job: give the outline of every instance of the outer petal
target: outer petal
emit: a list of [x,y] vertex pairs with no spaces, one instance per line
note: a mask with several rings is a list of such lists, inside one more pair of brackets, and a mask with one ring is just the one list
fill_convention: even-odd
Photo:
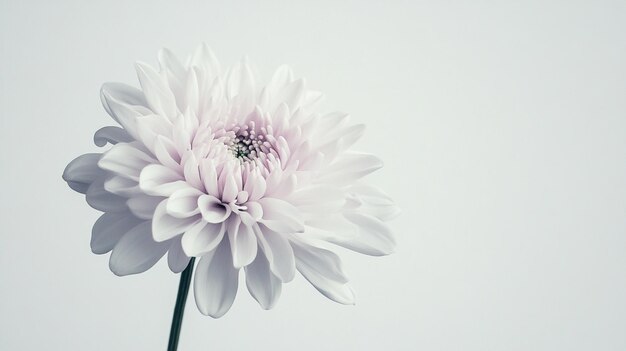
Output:
[[252,227],[243,223],[237,218],[229,222],[228,232],[233,260],[233,265],[237,268],[243,267],[251,263],[255,258],[257,254],[257,241]]
[[112,144],[116,144],[120,142],[132,142],[133,138],[122,128],[113,126],[107,126],[99,129],[94,135],[94,142],[96,146],[103,147],[108,143]]
[[327,250],[300,243],[293,243],[293,247],[296,258],[296,265],[299,272],[319,291],[325,296],[334,301],[344,304],[354,304],[354,294],[351,288],[347,284],[347,279],[342,271],[339,258],[333,253]]
[[200,221],[184,233],[181,241],[183,249],[188,256],[199,256],[207,253],[215,249],[223,239],[226,228],[225,223],[214,224]]
[[281,295],[282,283],[279,278],[274,275],[270,269],[268,260],[262,252],[260,252],[252,263],[245,267],[246,283],[248,290],[255,300],[260,304],[262,308],[268,310],[273,308]]
[[168,240],[183,233],[196,224],[201,220],[199,215],[187,218],[177,218],[169,215],[166,210],[168,200],[163,200],[156,208],[152,222],[152,233],[155,240],[160,242]]
[[334,241],[332,237],[328,239],[333,243],[364,254],[375,256],[381,256],[391,254],[395,248],[395,241],[390,230],[386,224],[375,217],[369,215],[354,213],[343,214],[348,220],[357,225],[359,229],[357,236],[348,240],[339,239]]
[[140,187],[146,194],[156,196],[169,196],[178,190],[188,187],[182,176],[174,170],[158,164],[153,164],[145,167],[141,172],[139,183]]
[[146,100],[152,111],[172,119],[176,116],[178,111],[177,108],[175,98],[166,81],[150,66],[144,63],[138,62],[136,65],[137,74]]
[[127,210],[126,203],[126,198],[116,195],[105,190],[104,185],[104,178],[99,178],[92,183],[89,187],[86,194],[86,201],[91,207],[104,212],[118,212]]
[[382,161],[374,155],[355,153],[344,153],[324,171],[322,176],[318,180],[318,182],[340,184],[350,184],[366,175],[375,171],[383,166]]
[[168,265],[171,271],[175,273],[179,273],[183,271],[187,266],[190,260],[190,257],[186,255],[182,248],[181,244],[181,240],[175,239],[177,240],[173,240],[169,248],[168,255]]
[[285,236],[279,233],[273,231],[261,224],[254,227],[257,235],[258,242],[269,262],[272,272],[284,283],[291,281],[295,275],[295,262],[293,250],[289,242]]
[[92,252],[96,254],[103,254],[111,251],[124,234],[141,222],[138,218],[123,212],[119,213],[104,213],[95,223],[92,228],[91,247]]
[[97,165],[97,164],[102,154],[91,153],[89,154],[84,154],[71,161],[66,167],[63,173],[62,177],[74,191],[85,194],[90,184],[99,176],[105,174]]
[[119,276],[141,273],[152,267],[165,253],[170,246],[170,242],[156,242],[153,240],[149,221],[145,221],[136,226],[123,236],[120,241],[116,244],[110,257],[109,265],[112,272]]
[[231,254],[228,240],[224,240],[215,251],[203,256],[200,260],[196,268],[194,282],[194,293],[197,306],[201,313],[216,318],[223,316],[230,308],[234,301],[238,287],[238,276],[239,270],[233,267]]
[[127,205],[132,213],[136,216],[142,219],[152,219],[157,206],[166,198],[146,195],[138,195],[131,198],[127,200]]
[[257,201],[262,206],[263,216],[261,222],[266,226],[273,231],[284,233],[289,233],[302,232],[304,229],[303,221],[297,208],[285,201],[274,198],[264,198]]
[[156,162],[156,160],[140,149],[142,147],[136,142],[130,143],[120,143],[113,146],[110,150],[103,154],[102,158],[98,161],[98,166],[103,169],[127,178],[138,181],[142,169],[148,165]]

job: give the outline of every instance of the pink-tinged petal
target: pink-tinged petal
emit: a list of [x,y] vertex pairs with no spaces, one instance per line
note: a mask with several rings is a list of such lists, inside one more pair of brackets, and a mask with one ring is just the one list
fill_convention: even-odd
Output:
[[181,170],[180,162],[181,158],[172,141],[160,135],[156,137],[154,149],[156,158],[158,159],[160,163],[166,167],[177,171]]
[[262,252],[259,252],[253,262],[245,267],[246,283],[248,290],[253,297],[260,305],[263,309],[268,310],[273,308],[281,294],[282,286],[282,282],[274,275],[270,269],[268,260]]
[[181,242],[183,249],[188,256],[193,256],[197,257],[212,251],[216,248],[223,239],[226,229],[225,223],[220,223],[216,224],[200,221],[189,229],[183,234]]
[[229,310],[233,303],[238,289],[238,280],[239,270],[233,267],[231,254],[228,240],[224,240],[214,252],[205,255],[200,259],[195,271],[194,284],[194,294],[197,306],[201,313],[217,319],[222,316]]
[[297,208],[285,201],[274,198],[263,198],[257,202],[262,206],[263,216],[260,222],[272,230],[281,233],[292,233],[304,231],[304,223]]
[[170,242],[157,242],[153,240],[149,220],[139,224],[126,233],[115,246],[110,257],[109,266],[112,272],[119,276],[141,273],[152,267],[166,252],[170,246]]
[[120,143],[113,146],[110,150],[103,154],[102,158],[98,161],[98,166],[103,169],[133,180],[138,181],[141,171],[148,165],[155,163],[157,161],[142,150],[137,142],[133,142],[131,143]]
[[178,190],[189,187],[180,174],[171,169],[159,164],[153,164],[145,167],[141,172],[139,180],[140,188],[147,194],[155,196],[169,196]]
[[255,201],[259,199],[265,195],[266,187],[266,183],[264,178],[260,175],[258,171],[252,171],[249,175],[245,182],[244,189],[249,195],[249,199],[247,200]]
[[258,202],[248,201],[245,205],[247,209],[246,210],[245,212],[247,212],[255,222],[260,220],[262,218],[263,214],[263,209],[261,205]]
[[198,206],[198,198],[203,194],[199,189],[189,187],[178,190],[171,195],[168,200],[166,209],[168,214],[177,218],[187,218],[199,214],[200,210]]
[[163,200],[156,208],[152,222],[152,231],[154,239],[155,240],[160,242],[168,240],[183,233],[196,224],[202,219],[199,215],[187,218],[177,218],[169,215],[166,209],[168,200]]
[[183,271],[187,266],[190,260],[190,257],[186,255],[182,248],[181,244],[181,240],[176,239],[171,241],[172,242],[168,250],[168,265],[171,271],[175,273],[179,273]]
[[358,233],[356,237],[347,240],[338,238],[335,240],[329,237],[329,241],[354,251],[373,256],[381,256],[393,253],[396,243],[388,226],[383,222],[375,217],[369,215],[354,213],[345,213],[344,216],[351,222],[358,226]]
[[291,281],[295,275],[295,262],[293,250],[287,238],[283,235],[269,229],[261,224],[253,227],[257,236],[258,242],[269,262],[272,272],[284,283]]
[[224,203],[229,203],[235,200],[239,191],[235,179],[235,175],[231,171],[222,173],[223,183],[224,184],[221,198]]
[[105,174],[97,165],[97,164],[102,154],[90,153],[92,154],[84,154],[71,161],[66,167],[63,173],[62,177],[72,189],[80,193],[85,194],[88,189],[90,184],[97,178]]
[[203,182],[205,189],[208,194],[217,197],[220,195],[218,183],[218,178],[214,163],[208,159],[203,159],[200,163],[200,170],[201,178]]
[[124,212],[113,213],[109,212],[100,216],[93,226],[90,246],[93,253],[98,254],[103,254],[111,251],[124,234],[141,222],[139,219]]
[[184,165],[184,176],[187,183],[193,187],[200,190],[204,190],[204,185],[202,181],[200,176],[199,165],[197,160],[193,152],[188,152],[190,153],[186,154]]
[[231,250],[233,258],[233,264],[235,268],[241,268],[251,263],[257,255],[257,240],[251,226],[241,223],[239,219],[231,220],[228,226],[228,235],[230,242]]
[[150,108],[156,113],[172,119],[177,115],[178,110],[176,104],[175,98],[167,83],[159,73],[150,66],[137,61],[136,66],[137,75],[147,102]]
[[109,143],[113,145],[122,142],[128,143],[133,141],[133,138],[123,128],[112,126],[107,126],[99,129],[94,135],[94,144],[97,146],[102,147]]
[[213,196],[209,195],[201,195],[198,199],[198,206],[204,220],[210,223],[220,223],[226,220],[230,215],[232,211],[230,207],[222,203],[222,201]]
[[92,183],[87,190],[86,195],[86,202],[95,209],[105,212],[119,212],[127,210],[126,203],[126,198],[116,195],[105,190],[104,185],[104,178],[99,178]]
[[136,216],[142,219],[152,219],[157,206],[165,199],[164,197],[152,196],[143,194],[134,196],[128,199],[127,205],[131,212]]

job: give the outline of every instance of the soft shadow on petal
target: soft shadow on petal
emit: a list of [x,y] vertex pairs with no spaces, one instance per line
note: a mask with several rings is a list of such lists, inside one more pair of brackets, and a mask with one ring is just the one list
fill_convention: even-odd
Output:
[[272,273],[270,269],[268,260],[262,252],[259,252],[253,262],[245,267],[246,285],[250,293],[253,297],[260,305],[264,309],[268,310],[273,308],[281,295],[282,285],[281,280]]
[[295,275],[295,262],[293,250],[287,238],[282,234],[273,231],[261,224],[253,226],[257,235],[257,239],[260,246],[268,260],[272,271],[277,276],[285,283],[291,281]]
[[91,240],[90,244],[92,252],[96,254],[103,254],[111,251],[123,235],[141,222],[141,220],[125,212],[115,213],[108,212],[101,215],[93,226]]
[[271,230],[282,233],[287,233],[302,232],[304,229],[303,221],[297,208],[285,201],[275,198],[263,198],[257,201],[262,207],[263,216],[262,217],[261,222]]
[[62,177],[74,191],[85,194],[93,181],[104,173],[97,165],[102,154],[90,153],[88,154],[84,154],[71,161],[66,167],[63,173]]
[[373,216],[355,213],[347,213],[343,215],[351,222],[358,226],[357,236],[346,240],[339,239],[334,241],[332,237],[327,238],[330,242],[363,254],[374,256],[381,256],[388,255],[394,252],[396,244],[390,229],[385,223]]
[[188,256],[199,256],[214,250],[224,237],[225,231],[225,223],[217,223],[219,224],[208,223],[204,221],[200,221],[186,231],[183,235],[181,240],[183,249]]
[[217,319],[222,316],[229,310],[233,303],[238,289],[238,276],[239,270],[233,267],[231,253],[228,240],[223,240],[216,250],[210,253],[205,255],[200,259],[195,271],[194,282],[194,293],[197,306],[201,313]]
[[233,265],[237,268],[243,267],[251,263],[257,255],[257,242],[255,234],[251,226],[242,223],[239,219],[230,221],[228,228],[228,235],[230,242],[233,259]]
[[183,233],[196,224],[201,221],[201,217],[199,215],[187,218],[179,218],[173,217],[168,214],[166,209],[168,200],[166,199],[161,202],[156,208],[152,222],[152,232],[155,240],[160,242],[168,240]]
[[173,239],[168,251],[168,265],[171,271],[175,273],[179,273],[183,271],[187,266],[189,262],[190,257],[186,255],[182,248],[180,239]]
[[153,240],[150,225],[150,221],[145,221],[133,228],[123,236],[113,249],[109,262],[109,266],[112,272],[119,276],[141,273],[152,267],[166,252],[170,246],[170,242],[157,242]]

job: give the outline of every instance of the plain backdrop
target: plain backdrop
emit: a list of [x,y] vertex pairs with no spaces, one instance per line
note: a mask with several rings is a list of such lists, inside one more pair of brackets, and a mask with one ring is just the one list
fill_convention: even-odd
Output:
[[276,309],[263,312],[242,285],[231,311],[218,321],[201,315],[189,297],[179,350],[625,350],[626,338],[626,4],[622,1],[311,1],[306,3],[293,1],[0,1],[0,350],[165,350],[178,280],[163,260],[143,275],[118,278],[108,270],[108,255],[96,256],[89,249],[91,226],[99,215],[61,181],[63,167],[77,155],[98,150],[91,142],[94,130],[113,123],[99,103],[99,88],[104,81],[119,81],[137,85],[132,63],[138,60],[155,63],[158,49],[168,47],[184,58],[201,42],[207,42],[227,66],[247,54],[266,79],[279,64],[287,63],[314,88],[326,92],[326,111],[345,110],[369,128],[356,148],[379,155],[387,164],[368,181],[390,193],[404,212],[392,225],[399,241],[396,254],[378,259],[340,251],[357,295],[357,306],[341,306],[322,297],[301,276],[285,287]]

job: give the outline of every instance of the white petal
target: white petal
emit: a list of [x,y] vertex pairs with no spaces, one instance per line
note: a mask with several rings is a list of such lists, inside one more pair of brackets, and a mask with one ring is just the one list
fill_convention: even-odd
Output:
[[74,191],[85,194],[90,184],[98,177],[105,173],[97,166],[97,164],[102,154],[90,153],[92,154],[84,154],[71,161],[66,167],[63,173],[62,177]]
[[204,186],[200,176],[200,174],[198,162],[193,152],[189,152],[187,157],[185,158],[184,169],[184,174],[186,182],[197,189],[203,190]]
[[254,227],[257,235],[258,242],[269,262],[272,272],[284,283],[291,281],[295,275],[295,262],[293,250],[287,238],[281,234],[270,230],[261,224]]
[[127,205],[132,213],[136,216],[142,219],[152,219],[154,215],[155,210],[159,203],[165,199],[164,197],[152,196],[142,194],[134,196],[127,201]]
[[332,182],[336,184],[346,184],[351,183],[360,178],[382,167],[383,165],[382,161],[375,156],[368,154],[348,153],[344,153],[340,158],[333,162],[318,180],[318,182]]
[[361,253],[374,256],[379,256],[391,254],[395,248],[395,241],[390,230],[386,224],[380,220],[372,216],[355,213],[346,213],[344,216],[359,227],[358,233],[356,237],[348,240],[343,240],[339,239],[335,240],[331,238],[328,239],[336,244]]
[[182,218],[190,217],[200,213],[200,210],[198,206],[198,199],[203,193],[195,188],[190,187],[178,190],[171,195],[167,203],[167,213],[173,217]]
[[161,241],[165,241],[183,233],[201,220],[199,215],[187,218],[177,218],[169,215],[166,210],[168,200],[166,199],[161,202],[156,208],[152,222],[152,229],[154,240],[161,242]]
[[156,113],[172,119],[177,115],[177,108],[175,98],[166,81],[153,68],[146,64],[137,62],[136,67],[137,74],[144,94],[149,107]]
[[259,199],[265,194],[266,188],[266,183],[264,178],[257,172],[251,172],[246,181],[244,186],[244,190],[249,193],[249,200],[255,201]]
[[156,242],[153,240],[149,221],[146,221],[136,226],[126,233],[115,246],[110,257],[109,266],[112,272],[119,276],[141,273],[152,267],[165,253],[170,246],[170,242]]
[[153,164],[145,167],[140,173],[139,182],[140,188],[147,194],[157,196],[171,196],[175,191],[189,187],[188,186],[182,176],[175,171],[160,164]]
[[125,142],[127,143],[133,141],[133,139],[123,128],[111,126],[106,126],[98,130],[94,135],[94,142],[96,146],[103,147],[108,143],[112,144],[116,144],[120,142]]
[[230,207],[225,205],[218,199],[213,196],[209,195],[201,195],[198,199],[198,206],[204,220],[210,223],[220,223],[226,220],[230,215],[232,211]]
[[238,276],[239,270],[234,268],[232,264],[232,259],[228,240],[224,240],[220,246],[212,253],[205,255],[201,258],[195,271],[194,284],[194,293],[197,306],[201,313],[216,318],[223,316],[230,308],[234,301],[238,287]]
[[268,260],[262,252],[259,252],[253,262],[249,265],[245,267],[246,283],[248,290],[255,300],[260,304],[262,308],[268,310],[274,307],[280,296],[282,288],[282,282],[271,272]]
[[233,260],[233,264],[235,268],[241,268],[251,263],[257,255],[257,241],[254,233],[251,227],[243,223],[239,220],[231,220],[228,227],[228,232]]
[[103,154],[102,158],[99,160],[98,165],[101,169],[107,170],[124,177],[135,180],[139,180],[139,176],[143,168],[150,164],[154,163],[157,161],[143,151],[139,149],[139,144],[134,142],[132,143],[120,143],[113,146],[110,150]]
[[[103,105],[112,118],[119,123],[128,133],[134,139],[138,140],[137,119],[142,116],[153,112],[146,107],[142,92],[134,88],[118,83],[106,83],[102,86],[101,93],[101,98]],[[134,92],[130,93],[131,89]]]
[[118,212],[127,210],[126,202],[126,198],[116,195],[105,190],[104,185],[104,178],[99,178],[92,183],[87,190],[86,195],[86,200],[89,205],[95,209],[105,212]]
[[104,182],[104,189],[109,192],[114,194],[128,198],[142,193],[140,189],[137,181],[127,178],[115,175],[114,175],[107,178]]
[[92,228],[91,247],[92,252],[96,254],[103,254],[112,250],[113,248],[124,234],[141,222],[138,218],[123,212],[118,213],[104,213],[95,223]]
[[180,156],[177,151],[172,141],[160,135],[156,137],[154,145],[154,150],[156,158],[160,161],[161,164],[168,168],[178,171],[181,169],[180,163]]
[[214,163],[208,159],[203,159],[200,163],[200,170],[201,178],[203,182],[206,192],[210,195],[217,197],[219,196],[218,178]]
[[185,232],[182,237],[182,247],[188,256],[199,256],[214,250],[224,237],[226,225],[223,223],[216,224],[200,221]]
[[168,251],[168,265],[171,271],[175,273],[179,273],[183,271],[187,266],[190,260],[190,257],[186,255],[182,248],[181,244],[181,240],[176,239],[175,241],[173,239]]
[[289,195],[288,199],[290,203],[297,207],[300,211],[320,213],[320,214],[335,213],[339,211],[344,206],[346,193],[339,187],[323,184],[325,185],[315,185],[301,188]]
[[304,225],[299,212],[296,207],[285,201],[274,198],[263,198],[258,201],[263,210],[263,216],[261,222],[270,229],[277,232],[288,233],[302,232],[304,229]]

